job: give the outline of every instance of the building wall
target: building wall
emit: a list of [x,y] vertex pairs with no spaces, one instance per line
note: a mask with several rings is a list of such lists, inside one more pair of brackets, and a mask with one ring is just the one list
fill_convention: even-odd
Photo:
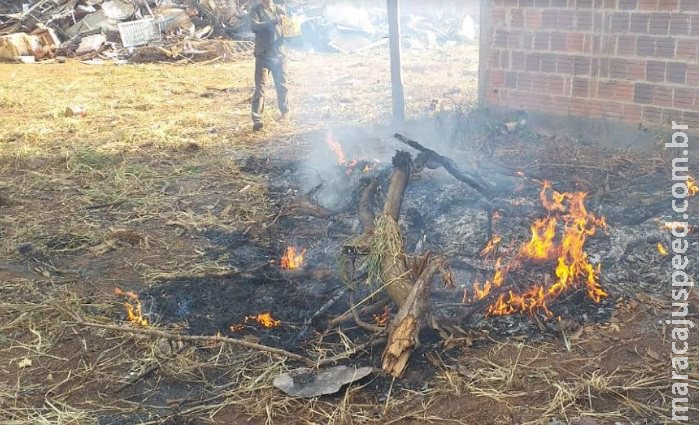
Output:
[[482,42],[481,95],[488,105],[583,117],[602,118],[650,127],[661,127],[674,120],[699,128],[699,0],[483,0]]

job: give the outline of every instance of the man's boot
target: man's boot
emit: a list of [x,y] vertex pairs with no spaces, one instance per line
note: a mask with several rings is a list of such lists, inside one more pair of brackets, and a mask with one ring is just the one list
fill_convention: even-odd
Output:
[[264,127],[262,122],[255,122],[253,126],[253,131],[257,132],[258,131],[262,130],[263,128]]

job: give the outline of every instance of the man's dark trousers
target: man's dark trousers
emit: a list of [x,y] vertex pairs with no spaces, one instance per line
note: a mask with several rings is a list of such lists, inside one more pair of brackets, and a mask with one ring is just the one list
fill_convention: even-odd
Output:
[[277,95],[278,105],[280,112],[284,114],[288,113],[287,86],[286,58],[281,56],[272,57],[260,56],[256,56],[255,65],[255,89],[252,100],[252,118],[254,123],[261,122],[265,104],[265,89],[271,72],[275,84]]

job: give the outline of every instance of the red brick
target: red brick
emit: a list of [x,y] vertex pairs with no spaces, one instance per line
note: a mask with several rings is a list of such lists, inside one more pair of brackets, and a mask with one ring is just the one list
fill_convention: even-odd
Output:
[[626,12],[618,12],[612,14],[610,18],[610,23],[609,27],[611,32],[613,33],[628,32],[630,27],[630,14]]
[[621,55],[623,56],[628,55],[636,51],[636,44],[637,36],[633,35],[619,35],[617,38],[617,50],[616,48],[617,55]]
[[675,35],[688,35],[690,27],[690,20],[688,15],[679,13],[673,13],[670,18],[670,34]]
[[675,49],[676,39],[674,38],[658,38],[655,43],[656,43],[656,55],[659,57],[663,57],[670,58],[674,57],[675,53]]
[[640,123],[643,118],[643,109],[641,106],[630,104],[623,104],[624,114],[624,120],[629,122]]
[[669,62],[667,65],[667,69],[666,78],[667,82],[675,84],[685,84],[687,79],[687,71],[688,67],[686,63],[676,62]]
[[542,10],[531,9],[526,11],[525,16],[525,28],[530,30],[534,30],[541,29],[542,25]]
[[558,10],[556,9],[549,8],[543,10],[542,15],[542,22],[541,27],[544,29],[553,29],[557,27],[558,21]]
[[658,85],[654,85],[653,90],[652,104],[656,106],[672,107],[673,103],[673,89],[670,87]]
[[653,34],[662,35],[666,35],[669,33],[670,17],[670,13],[654,13],[650,15],[649,28],[649,33]]
[[677,122],[682,122],[682,111],[675,109],[663,108],[661,118],[663,125],[667,125],[674,121]]
[[491,12],[491,24],[498,26],[499,26],[506,23],[506,20],[507,14],[505,9],[494,8]]
[[619,119],[623,118],[623,108],[622,104],[611,101],[607,101],[609,102],[604,102],[603,107],[603,116],[608,118],[612,118]]
[[490,83],[492,86],[497,87],[504,86],[505,80],[506,72],[502,70],[491,70],[489,73],[489,79]]
[[517,73],[513,71],[509,71],[507,72],[506,73],[505,81],[505,85],[507,88],[516,89],[517,87]]
[[682,124],[688,125],[691,128],[696,129],[699,125],[699,112],[689,111],[684,111],[682,117]]
[[645,75],[645,67],[646,63],[644,60],[636,59],[629,59],[628,62],[627,77],[631,80],[640,80],[644,79]]
[[549,76],[548,78],[546,92],[552,94],[563,94],[564,86],[564,78],[560,76]]
[[634,86],[632,83],[619,81],[620,82],[616,82],[615,93],[615,99],[619,101],[626,101],[630,102],[633,101],[634,93]]
[[651,106],[644,106],[642,114],[643,114],[643,122],[652,126],[660,125],[662,121],[661,120],[662,114],[661,116],[662,109],[657,107]]
[[573,28],[575,19],[574,11],[569,9],[559,10],[558,19],[558,23],[557,28],[565,31],[569,31]]
[[511,66],[512,70],[524,70],[525,68],[525,53],[520,51],[512,51],[511,54]]
[[500,50],[496,50],[494,49],[489,53],[488,66],[491,70],[492,69],[500,68]]
[[525,62],[525,69],[528,71],[540,71],[541,67],[541,58],[539,53],[532,53],[526,55]]
[[681,0],[680,5],[680,10],[683,11],[699,11],[699,0]]
[[555,32],[551,34],[551,50],[567,50],[567,34],[562,32]]
[[526,72],[519,72],[517,76],[517,85],[519,90],[530,91],[531,89],[531,78],[530,73]]
[[666,63],[662,61],[657,61],[649,60],[646,65],[646,80],[652,82],[664,82],[666,75]]
[[632,13],[630,17],[630,32],[634,33],[643,34],[648,33],[648,27],[650,19],[650,14],[646,13]]
[[523,48],[523,43],[525,32],[520,30],[513,30],[509,32],[508,41],[508,48],[513,49]]
[[699,50],[699,41],[695,40],[682,39],[678,39],[677,44],[676,57],[679,59],[686,59],[692,61],[696,61],[698,56]]
[[578,33],[569,33],[567,37],[567,50],[573,52],[579,52],[584,50],[584,34]]
[[523,9],[511,9],[510,14],[510,26],[514,28],[520,28],[524,27],[524,13]]
[[690,109],[694,106],[695,90],[684,87],[682,88],[674,88],[673,106],[676,108],[685,109]]
[[679,9],[679,0],[659,0],[658,10],[665,11],[674,11]]
[[534,43],[533,48],[536,50],[550,50],[551,37],[550,33],[546,32],[536,32],[534,36]]
[[638,104],[653,104],[653,84],[636,83],[634,87],[634,102]]
[[658,0],[639,0],[638,7],[639,9],[646,10],[657,10],[658,6]]
[[553,73],[557,72],[557,55],[552,53],[546,53],[540,55],[541,63],[541,71],[548,73]]
[[537,93],[541,93],[546,91],[547,85],[547,81],[548,77],[544,74],[535,73],[531,75],[531,88],[533,92]]
[[573,74],[578,75],[589,74],[591,67],[591,61],[589,57],[585,56],[575,56],[573,60]]
[[581,31],[588,31],[592,29],[593,19],[593,13],[590,11],[584,11],[578,10],[575,14],[575,29]]
[[573,81],[573,90],[572,95],[575,97],[590,97],[590,83],[588,79],[576,78]]
[[687,76],[687,84],[693,87],[699,86],[699,64],[690,64],[688,65]]

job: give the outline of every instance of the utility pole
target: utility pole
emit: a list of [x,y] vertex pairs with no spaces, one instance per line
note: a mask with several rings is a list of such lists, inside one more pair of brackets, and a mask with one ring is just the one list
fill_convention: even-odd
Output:
[[389,37],[392,87],[392,100],[393,124],[402,124],[405,120],[405,105],[404,92],[402,78],[401,53],[399,10],[399,0],[387,0],[388,17],[389,27]]

